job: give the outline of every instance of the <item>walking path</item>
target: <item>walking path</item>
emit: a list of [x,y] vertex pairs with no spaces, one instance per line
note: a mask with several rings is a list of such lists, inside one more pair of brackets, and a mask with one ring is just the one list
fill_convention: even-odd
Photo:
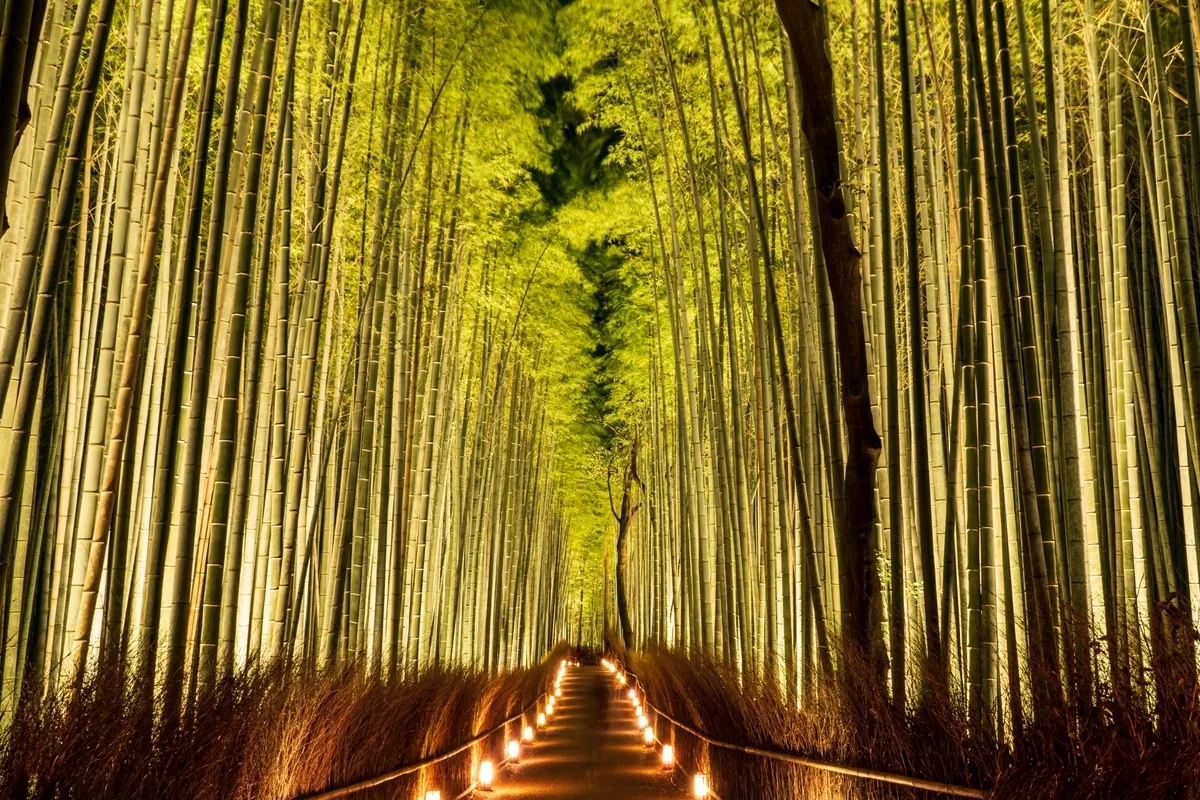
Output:
[[555,712],[533,746],[524,748],[519,764],[508,764],[497,779],[495,791],[475,793],[477,800],[488,798],[572,798],[576,800],[680,800],[686,797],[685,791],[672,783],[672,775],[662,769],[656,752],[643,746],[632,705],[619,697],[610,675],[602,667],[579,667],[566,670]]

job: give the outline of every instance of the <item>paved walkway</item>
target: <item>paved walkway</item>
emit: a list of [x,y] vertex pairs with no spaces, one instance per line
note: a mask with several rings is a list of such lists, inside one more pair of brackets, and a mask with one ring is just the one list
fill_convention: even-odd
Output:
[[573,798],[577,800],[681,800],[688,795],[672,783],[671,775],[661,769],[657,753],[643,746],[631,703],[619,698],[612,677],[601,667],[568,668],[562,682],[562,692],[554,714],[532,748],[525,748],[520,763],[506,766],[498,777],[495,790],[489,793],[477,792],[474,798]]

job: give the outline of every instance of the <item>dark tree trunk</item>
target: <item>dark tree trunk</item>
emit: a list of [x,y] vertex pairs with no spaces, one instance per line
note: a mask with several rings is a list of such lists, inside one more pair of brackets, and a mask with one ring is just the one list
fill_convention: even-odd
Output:
[[833,69],[827,52],[827,22],[821,7],[807,0],[776,0],[776,6],[792,46],[802,98],[802,129],[810,148],[811,177],[815,184],[822,253],[825,260],[834,309],[836,341],[839,360],[841,399],[847,428],[848,450],[845,479],[846,512],[843,533],[848,583],[845,637],[879,666],[883,664],[879,580],[874,561],[874,474],[882,445],[871,415],[861,293],[861,255],[854,242],[843,191]]
[[613,510],[618,523],[618,531],[616,549],[616,602],[623,643],[626,648],[633,647],[633,632],[629,616],[626,583],[627,543],[628,533],[640,504],[634,503],[633,496],[633,483],[642,484],[637,472],[638,439],[636,435],[630,448],[630,453],[623,479],[623,490],[620,511]]
[[7,192],[12,161],[23,132],[33,116],[28,103],[28,93],[46,8],[46,0],[8,0],[7,4],[0,6],[4,13],[0,24],[0,238],[6,233],[9,227],[7,215]]

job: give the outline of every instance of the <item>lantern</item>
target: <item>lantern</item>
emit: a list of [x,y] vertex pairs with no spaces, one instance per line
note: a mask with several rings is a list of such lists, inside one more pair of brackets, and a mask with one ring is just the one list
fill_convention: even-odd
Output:
[[492,761],[485,760],[480,763],[478,771],[478,783],[481,789],[491,789],[494,781],[495,771]]

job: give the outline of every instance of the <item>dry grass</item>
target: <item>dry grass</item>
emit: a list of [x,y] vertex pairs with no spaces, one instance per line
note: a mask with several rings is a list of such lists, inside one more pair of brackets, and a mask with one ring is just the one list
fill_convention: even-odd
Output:
[[[536,668],[493,675],[461,668],[431,667],[412,677],[391,682],[372,677],[361,664],[350,664],[315,673],[273,664],[246,669],[200,699],[186,722],[173,728],[153,724],[153,695],[117,671],[93,675],[82,690],[25,704],[0,744],[0,796],[22,798],[114,797],[225,798],[290,798],[368,778],[449,750],[529,706],[549,683],[554,656]],[[384,788],[357,796],[410,796],[422,786],[441,789],[443,797],[453,797],[468,786],[480,752],[501,756],[503,733],[423,773],[401,777]]]
[[[971,736],[964,704],[943,693],[940,699],[926,698],[907,712],[896,711],[861,668],[823,685],[799,708],[788,701],[777,685],[742,676],[711,656],[655,648],[632,656],[618,654],[645,683],[650,702],[684,723],[724,741],[797,754],[835,763],[986,789],[995,800],[1120,800],[1200,797],[1200,719],[1194,686],[1167,699],[1161,691],[1152,703],[1120,698],[1106,689],[1094,708],[1064,712],[1068,720],[1025,733],[1018,748]],[[773,798],[927,798],[947,796],[828,773],[709,745],[663,722],[658,734],[673,738],[680,764],[709,774],[722,800]],[[1164,679],[1171,670],[1158,665],[1154,673]]]

